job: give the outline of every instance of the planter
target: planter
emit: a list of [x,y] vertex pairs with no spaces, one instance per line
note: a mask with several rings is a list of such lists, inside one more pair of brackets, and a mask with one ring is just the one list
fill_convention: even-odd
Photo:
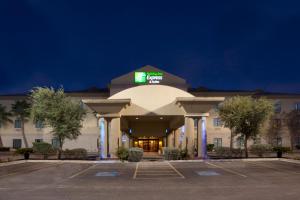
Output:
[[280,151],[278,152],[277,153],[277,158],[282,158],[282,152]]
[[30,155],[30,153],[26,152],[24,154],[24,159],[27,160],[29,159]]

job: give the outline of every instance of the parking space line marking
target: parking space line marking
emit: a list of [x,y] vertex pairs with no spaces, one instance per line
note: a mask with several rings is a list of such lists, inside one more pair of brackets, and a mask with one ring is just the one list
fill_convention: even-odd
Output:
[[269,166],[261,163],[257,164],[259,163],[251,163],[251,164],[262,167],[268,168],[281,173],[286,174],[290,174],[291,173],[296,174],[300,174],[299,172],[290,171],[286,170],[282,169],[284,170],[281,170],[275,167]]
[[134,174],[133,179],[136,179],[138,169],[139,163],[139,161],[136,165],[135,173]]
[[171,162],[167,162],[167,163],[178,175],[182,178],[186,178],[171,164],[169,163]]
[[206,164],[219,168],[223,170],[231,173],[242,177],[245,178],[247,178],[247,176],[238,172],[225,168],[221,166],[216,165],[209,162],[205,162]]
[[74,178],[80,175],[93,168],[98,164],[94,164],[94,165],[88,167],[72,175],[73,176],[67,177],[70,179]]
[[34,172],[39,170],[44,169],[55,166],[60,165],[62,164],[51,164],[51,165],[40,167],[31,169],[28,171],[26,171],[26,169],[30,168],[30,166],[25,168],[25,170],[24,169],[24,168],[13,172],[8,174],[2,175],[1,174],[0,178],[9,176],[17,174],[24,172],[26,173],[27,172],[29,173]]

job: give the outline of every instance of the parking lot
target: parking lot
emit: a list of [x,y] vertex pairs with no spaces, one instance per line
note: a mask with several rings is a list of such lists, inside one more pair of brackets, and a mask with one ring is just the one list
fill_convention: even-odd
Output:
[[52,163],[29,162],[0,167],[0,199],[6,200],[13,199],[34,200],[51,199],[98,199],[197,199],[273,199],[299,199],[300,193],[300,164],[274,160],[272,161],[222,161],[190,162],[151,162],[129,163],[84,163],[50,162]]

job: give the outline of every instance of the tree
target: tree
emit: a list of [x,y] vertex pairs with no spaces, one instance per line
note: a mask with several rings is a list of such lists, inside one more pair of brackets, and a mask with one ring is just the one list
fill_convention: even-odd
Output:
[[291,142],[291,149],[293,150],[295,145],[295,141],[296,137],[300,137],[300,110],[293,110],[289,112],[286,117],[287,121],[287,125],[289,129],[290,136]]
[[244,97],[240,96],[236,96],[225,100],[220,106],[219,112],[220,116],[223,121],[225,126],[235,131],[233,133],[240,134],[244,139],[245,157],[248,158],[248,140],[251,138],[255,138],[259,133],[261,127],[264,123],[272,114],[274,109],[273,104],[269,101],[263,98],[253,98],[248,96]]
[[82,127],[82,121],[86,113],[80,102],[73,100],[65,95],[63,88],[56,90],[52,88],[43,88],[39,87],[32,90],[31,96],[32,104],[31,114],[34,121],[43,121],[45,125],[52,127],[52,131],[53,137],[59,141],[59,151],[58,158],[61,159],[62,149],[63,151],[63,145],[66,139],[71,139],[69,140],[77,139],[80,134],[80,130]]
[[12,109],[11,111],[15,117],[16,116],[21,122],[21,130],[24,142],[26,148],[28,148],[28,142],[25,133],[25,129],[24,124],[25,126],[25,121],[27,121],[29,119],[30,115],[30,103],[29,103],[25,100],[18,100],[12,105]]
[[[7,124],[5,123],[10,122],[12,123],[12,120],[9,118],[13,115],[10,112],[6,111],[6,107],[0,104],[0,124],[1,126]],[[1,134],[0,136],[0,147],[3,147],[3,143],[2,141]]]

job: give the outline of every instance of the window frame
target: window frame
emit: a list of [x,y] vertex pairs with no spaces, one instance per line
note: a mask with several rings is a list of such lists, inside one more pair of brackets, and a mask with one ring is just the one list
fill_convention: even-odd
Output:
[[[22,139],[14,138],[13,139],[13,146],[12,144],[13,149],[18,149],[22,148]],[[19,147],[16,147],[17,145],[16,146],[17,142],[18,141],[20,145],[17,146]]]
[[[14,120],[14,127],[15,129],[21,129],[22,128],[22,120],[20,118],[18,118]],[[19,125],[19,127],[17,125]],[[19,122],[17,123],[17,122]],[[18,123],[20,123],[18,124]]]

